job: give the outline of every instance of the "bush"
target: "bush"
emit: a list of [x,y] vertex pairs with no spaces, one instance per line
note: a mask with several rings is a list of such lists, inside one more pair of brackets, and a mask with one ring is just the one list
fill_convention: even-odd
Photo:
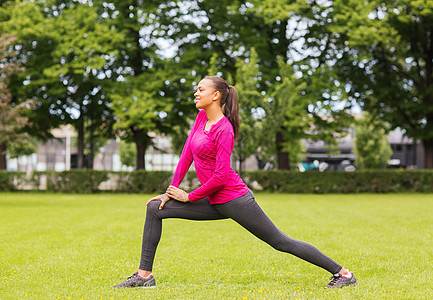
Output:
[[[433,170],[371,170],[351,172],[334,171],[326,172],[313,172],[277,171],[245,171],[243,180],[253,189],[273,192],[296,193],[379,193],[402,192],[412,192],[433,193]],[[0,171],[0,191],[10,191],[23,189],[44,190],[53,192],[74,193],[117,192],[126,193],[144,193],[148,194],[163,193],[170,183],[172,178],[172,172],[166,171],[145,171],[121,172],[82,170],[59,172],[50,171],[42,172],[35,172],[29,177],[23,172]],[[196,189],[200,184],[194,172],[189,172],[180,186],[186,190]]]
[[295,193],[359,193],[363,192],[376,193],[403,192],[414,192],[433,193],[433,171],[429,170],[365,170],[367,171],[345,172],[341,171],[319,172],[307,172],[301,173],[293,171],[249,171],[245,172],[245,182],[252,187],[259,185],[264,191]]
[[11,191],[16,190],[19,185],[25,182],[25,172],[18,172],[12,171],[0,170],[0,191]]
[[171,181],[172,176],[172,172],[166,171],[143,171],[139,171],[129,172],[112,172],[114,176],[112,177],[117,177],[116,184],[114,189],[116,192],[131,193],[163,193],[169,185]]
[[108,171],[79,170],[71,170],[73,171],[54,172],[56,171],[35,172],[33,178],[34,185],[39,187],[42,177],[46,175],[46,190],[53,192],[76,193],[94,193],[99,191],[99,185],[108,179]]

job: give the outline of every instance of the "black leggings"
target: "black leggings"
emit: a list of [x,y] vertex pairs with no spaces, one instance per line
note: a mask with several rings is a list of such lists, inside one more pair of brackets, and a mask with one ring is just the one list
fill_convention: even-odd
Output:
[[250,190],[247,194],[226,203],[211,205],[206,197],[193,203],[184,203],[174,200],[168,200],[162,210],[159,210],[160,201],[152,201],[148,204],[143,236],[141,260],[140,265],[140,270],[152,271],[152,268],[156,250],[158,244],[162,233],[162,219],[171,218],[177,218],[193,220],[214,220],[231,218],[257,237],[270,245],[277,250],[289,253],[324,269],[333,274],[338,273],[342,268],[340,265],[311,245],[291,238],[279,230],[266,215],[255,201],[253,193]]

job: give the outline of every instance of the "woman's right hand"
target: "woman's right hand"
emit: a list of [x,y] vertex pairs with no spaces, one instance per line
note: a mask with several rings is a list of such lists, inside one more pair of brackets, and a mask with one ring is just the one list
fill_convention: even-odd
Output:
[[169,196],[166,194],[163,194],[156,196],[148,200],[148,203],[147,201],[146,206],[152,201],[156,200],[160,200],[161,202],[161,203],[159,207],[160,211],[162,209],[167,201],[170,200]]

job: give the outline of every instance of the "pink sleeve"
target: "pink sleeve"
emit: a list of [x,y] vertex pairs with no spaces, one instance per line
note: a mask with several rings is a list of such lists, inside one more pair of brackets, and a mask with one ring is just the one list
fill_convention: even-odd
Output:
[[201,110],[196,119],[192,129],[188,136],[178,163],[172,180],[171,185],[178,187],[184,178],[190,167],[192,163],[193,159],[191,148],[191,141],[192,137],[197,129],[199,121],[202,116]]
[[216,148],[216,165],[214,173],[212,177],[204,184],[195,190],[189,193],[189,201],[194,202],[216,192],[222,188],[223,188],[227,181],[229,176],[229,172],[231,168],[230,163],[230,159],[231,155],[234,145],[234,135],[232,131],[228,127],[217,133],[218,134],[214,140]]

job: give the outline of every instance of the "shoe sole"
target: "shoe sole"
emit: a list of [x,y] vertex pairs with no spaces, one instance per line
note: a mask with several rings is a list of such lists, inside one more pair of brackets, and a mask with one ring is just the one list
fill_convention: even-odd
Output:
[[126,287],[117,287],[113,286],[113,288],[136,288],[149,289],[156,288],[156,286],[138,286],[130,287],[132,286]]
[[354,282],[356,283],[352,283],[348,285],[341,287],[334,287],[336,286],[329,287],[325,286],[324,289],[339,289],[349,287],[354,287],[358,286],[358,282]]

